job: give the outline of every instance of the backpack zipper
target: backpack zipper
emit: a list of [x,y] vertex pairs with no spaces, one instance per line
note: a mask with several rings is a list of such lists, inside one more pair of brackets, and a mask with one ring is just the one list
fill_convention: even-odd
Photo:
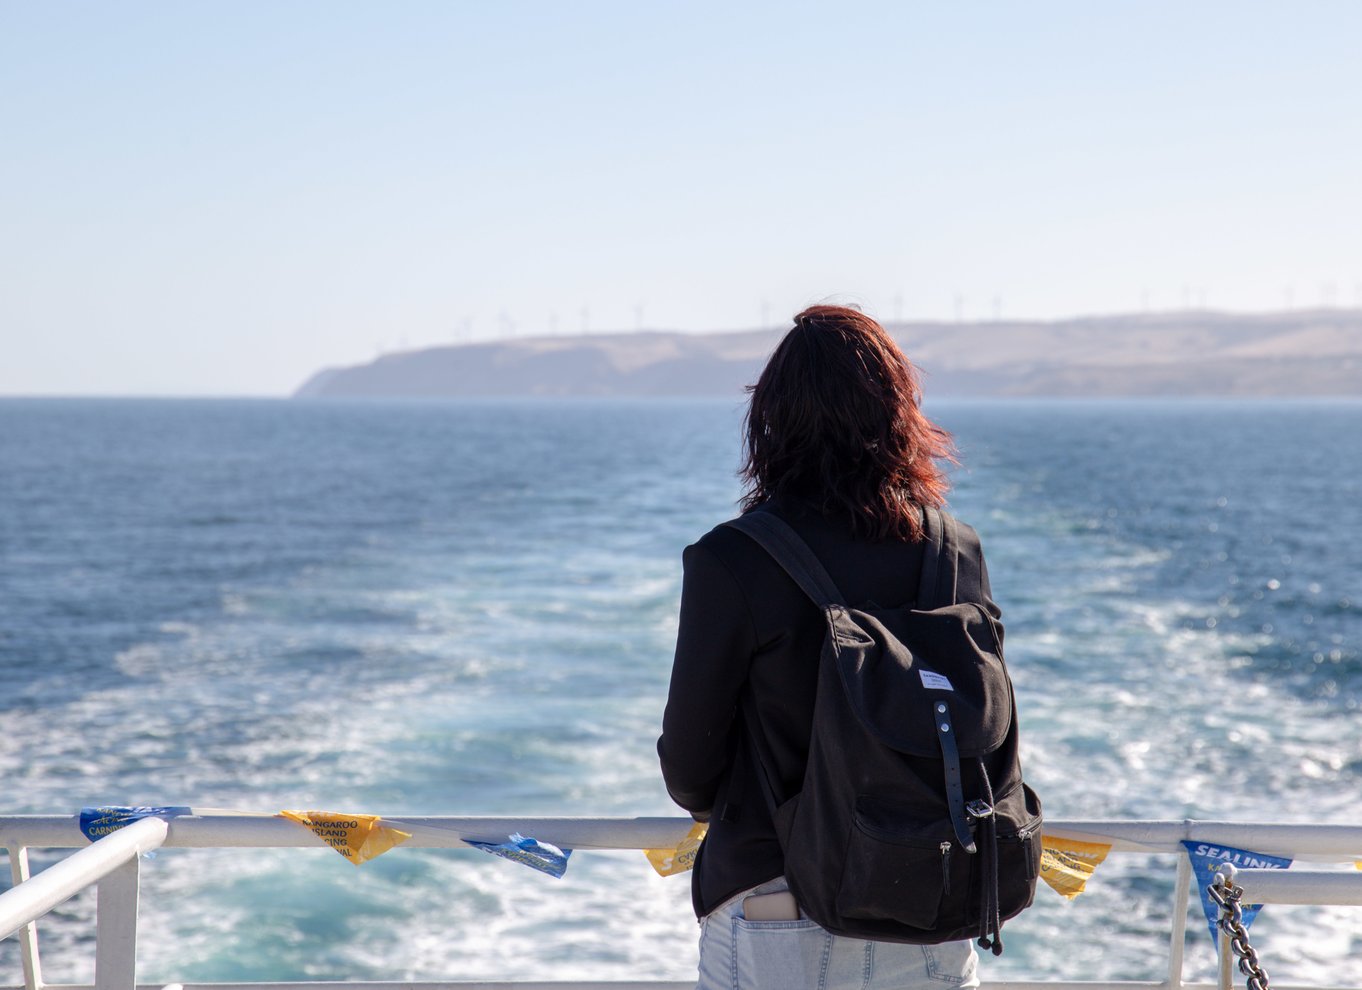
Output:
[[939,846],[942,858],[942,869],[943,893],[950,894],[950,873],[949,868],[952,849],[952,843],[949,841],[942,841]]

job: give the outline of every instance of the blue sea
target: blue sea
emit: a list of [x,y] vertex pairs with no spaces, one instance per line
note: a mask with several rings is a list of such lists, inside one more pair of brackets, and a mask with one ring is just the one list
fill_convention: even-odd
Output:
[[[2,400],[0,404],[0,773],[3,813],[69,814],[92,804],[192,805],[271,813],[287,807],[390,814],[672,815],[653,755],[675,635],[682,547],[734,512],[741,414],[737,401],[527,401],[437,402]],[[1362,403],[1145,401],[937,403],[928,411],[955,434],[962,454],[950,507],[980,531],[1004,619],[1024,734],[1024,765],[1051,816],[1357,822],[1362,795]],[[477,851],[399,849],[356,869],[328,850],[165,850],[144,864],[139,978],[144,982],[323,979],[686,979],[694,975],[696,934],[685,877],[658,878],[640,852],[577,853],[560,881]],[[1072,904],[1042,887],[1035,908],[1007,926],[1008,954],[985,964],[985,978],[1161,979],[1174,859],[1113,856]],[[1362,983],[1362,916],[1348,908],[1266,908],[1252,931],[1274,980]],[[46,979],[91,981],[93,896],[81,895],[42,923]],[[1209,975],[1213,950],[1192,905],[1188,975]],[[0,942],[0,985],[22,983],[17,943]]]

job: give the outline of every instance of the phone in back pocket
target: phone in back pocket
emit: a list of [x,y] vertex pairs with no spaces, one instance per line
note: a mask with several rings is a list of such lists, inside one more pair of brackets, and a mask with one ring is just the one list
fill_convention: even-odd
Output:
[[753,895],[743,899],[743,916],[746,921],[783,921],[800,919],[800,911],[794,896],[788,891],[781,891],[773,893]]

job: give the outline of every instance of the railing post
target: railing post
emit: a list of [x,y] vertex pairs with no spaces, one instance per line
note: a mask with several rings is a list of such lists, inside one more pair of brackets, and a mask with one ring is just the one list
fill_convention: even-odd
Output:
[[[20,943],[25,985],[26,990],[38,990],[41,986],[41,969],[37,935],[37,924],[36,920],[22,927],[17,934]],[[13,886],[17,887],[28,880],[30,876],[27,847],[15,845],[7,846],[10,861]]]
[[1178,861],[1171,926],[1168,985],[1172,990],[1179,990],[1183,985],[1183,972],[1189,897],[1193,872],[1188,855],[1180,855]]
[[136,990],[136,945],[140,871],[140,858],[134,854],[130,859],[98,881],[95,990]]
[[1231,953],[1230,938],[1220,931],[1217,935],[1218,954],[1217,959],[1217,984],[1218,990],[1233,990],[1233,966]]

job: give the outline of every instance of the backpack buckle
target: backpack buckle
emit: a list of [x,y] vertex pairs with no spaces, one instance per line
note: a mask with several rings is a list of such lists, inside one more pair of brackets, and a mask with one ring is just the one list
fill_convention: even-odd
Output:
[[993,815],[994,811],[993,807],[981,800],[976,800],[969,801],[966,805],[966,811],[973,819],[984,819]]

